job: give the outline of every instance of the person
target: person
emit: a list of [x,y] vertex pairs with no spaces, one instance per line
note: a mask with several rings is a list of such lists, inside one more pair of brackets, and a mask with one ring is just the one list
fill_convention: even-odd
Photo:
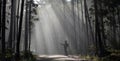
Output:
[[66,41],[65,39],[64,44],[62,44],[64,48],[65,55],[68,56],[68,50],[67,52],[69,45],[67,42],[67,39]]

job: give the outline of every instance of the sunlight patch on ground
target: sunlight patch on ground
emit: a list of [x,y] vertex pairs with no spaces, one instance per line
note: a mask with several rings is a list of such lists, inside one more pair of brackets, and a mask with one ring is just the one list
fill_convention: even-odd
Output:
[[[86,59],[82,59],[78,56],[72,55],[68,56],[62,55],[39,55],[38,60],[47,60],[60,61],[89,61]],[[76,57],[77,57],[77,58],[76,59]],[[78,57],[79,57],[79,58],[78,59]]]
[[39,55],[40,58],[46,57],[47,58],[67,58],[67,56],[63,55]]

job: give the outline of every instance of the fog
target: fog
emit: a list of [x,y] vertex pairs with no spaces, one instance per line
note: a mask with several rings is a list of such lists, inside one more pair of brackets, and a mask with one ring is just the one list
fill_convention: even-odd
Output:
[[[86,43],[88,39],[87,36],[85,24],[85,20],[86,19],[82,18],[81,10],[80,9],[79,14],[77,10],[76,9],[73,15],[72,6],[70,5],[70,1],[72,0],[67,0],[66,3],[66,5],[63,4],[62,0],[58,0],[44,1],[40,0],[43,2],[39,2],[40,5],[38,6],[37,11],[39,19],[39,21],[34,22],[35,26],[33,30],[35,30],[31,33],[33,34],[32,39],[31,50],[34,51],[35,54],[41,55],[48,54],[46,55],[60,54],[64,54],[64,48],[62,44],[63,44],[66,39],[69,45],[68,50],[69,54],[78,54],[76,53],[86,54],[87,50],[88,44]],[[77,16],[79,15],[80,17]]]

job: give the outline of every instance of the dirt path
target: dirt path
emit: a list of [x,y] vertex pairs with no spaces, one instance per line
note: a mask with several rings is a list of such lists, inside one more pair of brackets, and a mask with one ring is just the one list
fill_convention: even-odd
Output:
[[89,61],[85,59],[81,59],[77,56],[70,56],[58,55],[39,55],[41,56],[37,57],[37,61]]

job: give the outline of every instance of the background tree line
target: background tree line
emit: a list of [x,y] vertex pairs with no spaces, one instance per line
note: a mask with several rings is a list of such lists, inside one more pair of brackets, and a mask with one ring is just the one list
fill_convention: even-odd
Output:
[[[94,38],[95,38],[94,40],[96,48],[96,52],[95,54],[100,57],[111,56],[111,58],[115,59],[116,58],[114,57],[119,58],[120,56],[120,46],[119,48],[120,44],[120,3],[119,3],[120,1],[116,0],[92,0],[93,5],[91,7],[89,10],[89,15],[88,17],[94,26],[92,26],[92,27],[94,34]],[[120,60],[120,59],[116,59],[118,61]]]
[[[119,60],[120,54],[120,46],[119,48],[120,44],[120,4],[118,0],[91,0],[91,3],[88,2],[90,1],[84,0],[72,0],[71,3],[72,9],[71,7],[72,11],[72,12],[74,16],[73,19],[74,17],[73,21],[75,21],[75,25],[74,29],[75,28],[80,25],[78,23],[78,26],[76,22],[78,19],[78,21],[82,20],[83,22],[85,19],[85,24],[82,24],[86,27],[83,28],[85,31],[87,35],[86,37],[88,41],[86,43],[88,44],[86,48],[87,48],[90,51],[88,51],[87,51],[86,51],[88,55],[91,55],[90,52],[88,52],[91,51],[95,52],[94,55],[100,57],[107,57],[109,56],[109,58],[108,58],[109,60],[111,56],[113,60],[114,59],[116,58],[114,57],[118,58],[116,60],[119,61],[120,59]],[[79,40],[75,39],[74,42],[76,42],[76,49],[78,48],[79,49],[80,45],[77,45],[77,42],[81,40]],[[77,34],[76,32],[76,28],[75,30],[75,34]],[[79,51],[81,50],[77,50],[77,52],[81,52]],[[80,16],[80,14],[82,14],[81,17]],[[79,19],[80,17],[82,19]],[[91,46],[92,45],[94,46]]]
[[[36,15],[36,11],[35,7],[37,7],[37,5],[33,3],[33,0],[0,0],[0,61],[18,61],[22,58],[20,57],[26,58],[24,59],[31,57],[29,56],[33,56],[32,55],[30,51],[31,37],[31,29],[33,25],[32,20],[35,19],[33,15]],[[22,48],[24,48],[22,52],[21,45],[23,44],[23,47]]]

